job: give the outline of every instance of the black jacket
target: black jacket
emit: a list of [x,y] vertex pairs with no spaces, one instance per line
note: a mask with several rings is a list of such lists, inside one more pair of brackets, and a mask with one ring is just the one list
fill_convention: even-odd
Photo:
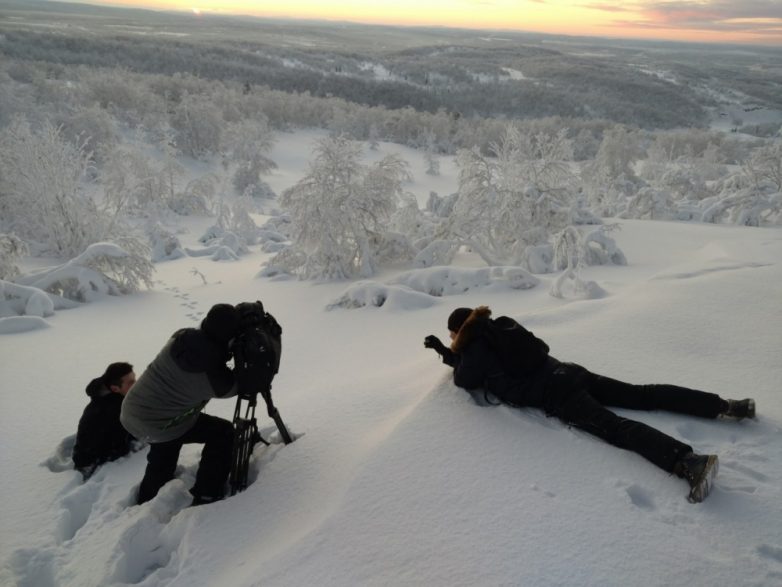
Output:
[[86,389],[86,393],[91,398],[83,413],[78,425],[77,434],[72,456],[76,469],[82,469],[87,468],[120,458],[130,452],[133,438],[122,426],[119,419],[123,396],[107,389],[99,377],[90,382]]
[[490,345],[488,330],[491,326],[491,311],[485,307],[477,307],[471,314],[461,327],[450,348],[443,354],[443,362],[454,368],[454,383],[458,386],[471,391],[478,389],[483,389],[505,403],[518,406],[529,406],[544,407],[545,381],[560,362],[550,356],[534,371],[524,376],[513,376],[508,374],[499,357]]

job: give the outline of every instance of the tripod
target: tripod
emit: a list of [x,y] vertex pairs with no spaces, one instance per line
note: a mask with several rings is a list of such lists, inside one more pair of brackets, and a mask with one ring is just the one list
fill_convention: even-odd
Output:
[[[233,418],[234,440],[229,481],[231,496],[244,490],[248,485],[249,461],[254,447],[257,442],[261,442],[268,446],[270,443],[259,434],[255,412],[257,401],[257,393],[247,394],[238,394]],[[273,404],[270,391],[261,394],[267,405],[267,413],[275,422],[285,444],[290,444],[293,440],[282,420],[277,409]],[[243,411],[241,405],[246,402]]]

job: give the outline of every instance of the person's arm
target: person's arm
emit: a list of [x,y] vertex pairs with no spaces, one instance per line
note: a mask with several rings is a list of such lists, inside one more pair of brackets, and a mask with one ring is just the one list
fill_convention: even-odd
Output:
[[448,348],[435,335],[428,335],[424,341],[424,347],[434,349],[441,357],[444,363],[454,368],[454,382],[457,386],[468,390],[477,389],[485,386],[488,377],[502,373],[502,369],[498,359],[482,338],[476,339],[469,344],[461,352],[457,353]]
[[237,395],[236,379],[233,371],[225,364],[211,370],[206,373],[211,387],[214,393],[215,397],[222,398],[227,398]]
[[230,397],[237,394],[235,374],[226,364],[230,357],[226,349],[220,348],[200,331],[193,329],[182,329],[174,334],[170,343],[170,355],[179,368],[188,373],[203,373],[206,377],[212,396],[220,398]]
[[97,461],[97,455],[96,448],[100,442],[101,432],[101,423],[100,418],[96,418],[92,404],[89,404],[83,413],[78,425],[76,439],[73,450],[72,457],[75,468],[80,469],[93,464]]
[[430,348],[436,351],[440,356],[444,364],[454,367],[458,364],[459,356],[441,342],[439,338],[434,335],[427,335],[424,340],[424,344],[425,348]]
[[121,396],[118,398],[111,398],[115,401],[110,410],[106,410],[105,425],[106,440],[109,444],[109,450],[107,456],[108,460],[115,460],[128,454],[131,450],[131,442],[133,438],[123,427],[120,421],[120,415],[122,400]]
[[485,387],[488,378],[502,371],[497,358],[482,340],[478,339],[467,345],[459,355],[459,359],[454,368],[454,383],[459,387],[469,390]]

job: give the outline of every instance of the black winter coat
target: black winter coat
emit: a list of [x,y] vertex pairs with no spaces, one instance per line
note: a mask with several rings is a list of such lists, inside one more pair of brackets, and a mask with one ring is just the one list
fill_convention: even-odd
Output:
[[454,368],[454,384],[469,391],[483,389],[505,403],[517,406],[544,407],[545,384],[551,372],[559,365],[559,361],[550,356],[533,372],[524,376],[512,376],[507,373],[495,351],[491,348],[487,332],[491,325],[491,311],[486,307],[477,307],[471,314],[461,327],[450,348],[443,354],[443,362]]
[[86,389],[86,393],[91,398],[89,403],[86,407],[79,422],[72,458],[77,469],[83,469],[99,465],[105,462],[115,460],[129,453],[131,449],[131,442],[133,438],[122,426],[119,418],[123,399],[122,395],[112,392],[106,388],[99,377],[90,382]]

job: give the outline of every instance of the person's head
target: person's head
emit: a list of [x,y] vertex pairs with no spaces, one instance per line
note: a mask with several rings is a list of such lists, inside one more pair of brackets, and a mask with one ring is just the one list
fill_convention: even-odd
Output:
[[451,339],[455,338],[464,323],[473,311],[471,308],[461,307],[454,310],[450,315],[447,323]]
[[117,362],[109,365],[101,378],[106,388],[115,393],[125,396],[136,381],[136,377],[131,364],[124,362]]
[[202,322],[200,327],[204,334],[219,346],[227,348],[229,343],[238,333],[240,322],[240,314],[233,305],[227,304],[216,304],[211,308]]

